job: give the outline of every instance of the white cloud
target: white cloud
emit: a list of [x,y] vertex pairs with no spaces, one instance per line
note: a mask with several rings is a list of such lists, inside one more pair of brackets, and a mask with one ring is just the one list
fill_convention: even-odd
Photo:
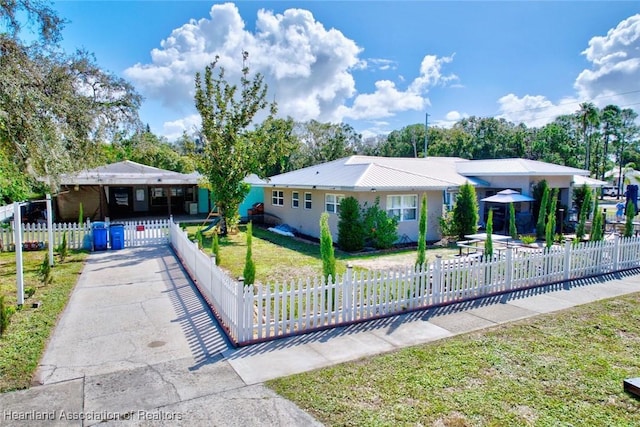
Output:
[[444,120],[435,120],[433,123],[434,126],[445,128],[450,128],[459,121],[470,116],[468,113],[463,113],[453,110],[448,112],[445,116]]
[[[592,68],[583,70],[578,76],[574,85],[580,99],[592,100],[600,106],[612,103],[621,104],[630,103],[632,99],[637,102],[637,93],[632,96],[623,95],[631,89],[637,89],[640,78],[640,13],[621,21],[615,28],[609,30],[606,36],[595,36],[589,42],[589,47],[582,52],[588,61],[592,63]],[[599,102],[598,97],[606,98]]]
[[258,12],[255,33],[248,32],[236,6],[230,3],[212,5],[209,19],[193,20],[172,31],[170,36],[161,42],[161,47],[151,51],[151,63],[134,65],[125,71],[125,75],[135,83],[146,97],[161,100],[163,104],[179,111],[188,106],[192,112],[195,73],[200,72],[219,54],[219,64],[225,68],[225,78],[230,81],[239,78],[243,50],[249,52],[248,64],[252,73],[262,73],[269,88],[269,97],[275,98],[279,105],[279,114],[292,116],[299,120],[317,119],[324,120],[335,118],[336,109],[355,94],[355,82],[350,70],[364,67],[363,62],[358,57],[362,49],[336,29],[325,29],[321,23],[317,22],[309,11],[298,9],[288,9],[282,15],[264,10]]
[[[225,68],[225,77],[229,82],[238,81],[242,64],[241,51],[249,52],[248,65],[252,73],[261,73],[269,87],[268,97],[277,101],[280,116],[290,116],[299,121],[315,120],[339,122],[345,118],[358,119],[373,119],[389,117],[403,111],[423,109],[430,104],[425,95],[432,86],[457,83],[457,76],[443,73],[442,68],[453,60],[453,56],[448,57],[424,56],[418,76],[404,90],[388,79],[377,81],[373,93],[357,93],[353,72],[364,68],[391,71],[397,69],[397,63],[391,60],[377,58],[365,60],[359,57],[363,49],[336,29],[326,29],[309,11],[301,9],[287,9],[282,14],[263,9],[257,13],[255,32],[248,31],[237,7],[231,3],[212,5],[209,18],[194,19],[175,29],[160,43],[160,47],[152,50],[150,63],[133,65],[125,71],[126,77],[133,81],[146,98],[186,115],[194,113],[194,76],[219,56],[219,65]],[[179,130],[183,121],[191,123],[190,117],[165,124],[167,131]],[[398,77],[400,84],[404,78]]]
[[395,83],[388,80],[380,80],[375,83],[375,92],[357,95],[351,107],[345,106],[338,107],[338,118],[365,119],[383,118],[393,116],[399,112],[412,110],[417,111],[425,109],[430,103],[426,95],[431,87],[439,85],[446,85],[459,79],[455,74],[444,75],[441,70],[444,64],[450,63],[453,59],[453,55],[449,57],[438,57],[431,55],[426,55],[421,64],[419,76],[412,81],[406,90],[401,90],[396,87]]
[[162,135],[165,136],[168,140],[172,141],[180,138],[185,131],[190,135],[192,135],[196,129],[200,128],[201,122],[201,118],[199,114],[193,114],[180,119],[163,123],[163,130]]
[[591,68],[586,69],[579,73],[574,83],[575,95],[564,98],[555,103],[543,96],[537,95],[526,95],[519,97],[512,93],[498,99],[500,116],[515,123],[523,122],[529,126],[542,126],[552,121],[559,115],[575,113],[581,102],[592,102],[601,108],[609,104],[615,104],[622,106],[636,104],[638,99],[638,83],[640,79],[640,13],[622,21],[605,36],[595,36],[588,42],[589,46],[582,53],[591,64]]
[[512,93],[500,98],[498,102],[500,106],[498,118],[503,118],[514,123],[524,123],[528,126],[533,127],[540,127],[552,121],[558,116],[575,112],[576,108],[579,103],[576,99],[568,98],[564,99],[557,104],[554,103],[543,96],[537,96],[527,95],[519,97]]

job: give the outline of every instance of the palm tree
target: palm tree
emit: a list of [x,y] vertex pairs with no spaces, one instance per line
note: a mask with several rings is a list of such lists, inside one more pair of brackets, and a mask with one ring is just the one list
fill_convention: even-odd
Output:
[[578,118],[582,127],[583,136],[583,140],[585,147],[585,169],[591,170],[591,135],[593,128],[599,126],[599,116],[597,107],[591,102],[584,102],[580,105],[580,109],[577,113]]
[[[607,168],[607,163],[609,152],[609,143],[612,136],[616,136],[618,134],[621,123],[621,109],[616,105],[609,104],[601,112],[601,120],[603,127],[604,138],[603,151],[601,158],[600,179],[605,180],[605,172]],[[618,187],[618,197],[620,196]]]

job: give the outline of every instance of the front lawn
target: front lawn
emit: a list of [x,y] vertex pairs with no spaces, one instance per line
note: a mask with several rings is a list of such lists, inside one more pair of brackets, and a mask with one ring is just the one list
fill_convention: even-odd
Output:
[[564,311],[493,328],[310,372],[270,381],[267,385],[329,426],[624,426],[640,425],[639,400],[623,391],[623,379],[640,376],[640,293],[593,303]]
[[[76,283],[87,253],[73,250],[62,264],[56,259],[57,264],[52,270],[53,284],[43,285],[38,277],[37,272],[47,252],[42,250],[33,252],[23,252],[24,278],[24,289],[33,288],[36,292],[29,298],[25,298],[25,303],[22,309],[15,312],[12,317],[8,329],[0,338],[0,392],[29,387],[49,336],[54,328],[60,314],[66,305],[70,294]],[[5,299],[5,306],[16,307],[16,275],[15,252],[1,252],[0,257],[0,293]],[[41,302],[40,308],[32,308],[32,304],[37,301]]]
[[[252,248],[253,258],[256,265],[256,281],[263,283],[280,283],[287,281],[319,277],[322,275],[322,263],[319,245],[315,243],[277,234],[262,228],[254,227]],[[391,251],[350,254],[335,249],[337,274],[343,274],[348,263],[353,264],[355,269],[374,269],[375,264],[389,267],[395,265],[413,265],[417,256],[416,249],[399,249]],[[242,276],[245,263],[246,249],[246,240],[245,227],[241,226],[239,232],[220,239],[220,266],[227,271],[234,277]],[[452,258],[458,253],[456,248],[433,247],[427,250],[427,262],[433,261],[438,254],[446,258]],[[202,241],[206,251],[210,251],[211,243],[211,233],[205,233]],[[186,230],[192,238],[195,234],[198,226],[189,226]]]

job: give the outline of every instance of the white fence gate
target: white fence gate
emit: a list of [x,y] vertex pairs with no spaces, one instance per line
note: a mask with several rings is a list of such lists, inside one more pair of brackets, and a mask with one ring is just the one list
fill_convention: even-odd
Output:
[[[124,225],[124,247],[130,247],[169,244],[169,230],[170,218],[160,220],[128,221],[118,223]],[[87,222],[82,225],[75,223],[53,223],[53,230],[54,248],[60,245],[65,233],[68,249],[92,249],[93,236],[92,231],[93,223]],[[46,247],[48,240],[47,224],[42,223],[36,224],[21,224],[23,245],[27,249],[42,248]],[[0,228],[0,251],[11,251],[15,249],[14,233],[13,226],[6,228]],[[106,238],[109,242],[109,232]]]

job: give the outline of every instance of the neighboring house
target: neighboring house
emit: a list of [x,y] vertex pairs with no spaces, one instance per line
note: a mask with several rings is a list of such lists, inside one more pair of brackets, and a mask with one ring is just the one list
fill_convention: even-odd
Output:
[[[138,216],[159,216],[208,214],[214,205],[208,189],[197,186],[202,176],[198,173],[184,174],[148,166],[128,160],[61,176],[61,189],[56,198],[57,219],[61,221],[77,221],[80,203],[82,203],[85,218],[96,220],[127,218]],[[255,175],[250,175],[245,180],[251,187],[249,193],[239,208],[240,215],[245,216],[254,203],[263,202],[263,191],[261,187],[257,188],[253,185],[265,183]]]
[[[107,217],[113,219],[144,215],[195,214],[199,212],[198,197],[201,196],[197,186],[199,178],[198,173],[184,174],[148,166],[128,160],[74,173],[61,176],[61,189],[56,198],[58,217],[59,221],[74,221],[78,218],[80,202],[82,203],[84,216],[93,220],[103,220]],[[204,212],[208,211],[208,204]]]
[[[340,201],[345,197],[353,196],[363,205],[371,205],[378,198],[381,208],[398,217],[398,233],[402,241],[417,241],[419,209],[423,195],[428,199],[427,241],[435,241],[441,238],[439,220],[445,210],[453,206],[459,187],[467,181],[474,185],[479,199],[489,196],[509,187],[531,197],[535,184],[545,179],[551,187],[561,188],[560,202],[568,206],[575,176],[588,176],[589,171],[524,159],[474,160],[446,157],[410,158],[395,158],[360,156],[352,156],[271,177],[264,186],[265,213],[275,216],[301,233],[314,237],[320,237],[319,219],[322,212],[330,213],[329,222],[335,242],[337,238],[337,226]],[[522,203],[517,206],[520,215],[525,215],[531,211],[530,203]],[[489,207],[480,201],[481,222]]]

